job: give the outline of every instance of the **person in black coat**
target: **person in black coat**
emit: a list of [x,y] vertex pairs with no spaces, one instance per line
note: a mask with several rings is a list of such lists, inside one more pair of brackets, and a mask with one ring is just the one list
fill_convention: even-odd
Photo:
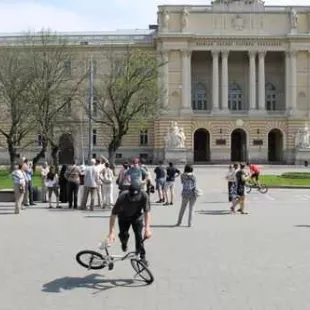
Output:
[[65,173],[67,169],[67,165],[63,165],[61,169],[59,177],[60,195],[60,202],[62,203],[66,203],[68,202],[67,187],[67,179],[65,177]]

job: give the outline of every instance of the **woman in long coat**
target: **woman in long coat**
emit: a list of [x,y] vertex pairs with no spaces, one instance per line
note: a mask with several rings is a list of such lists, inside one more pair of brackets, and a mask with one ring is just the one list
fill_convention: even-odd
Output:
[[67,165],[63,165],[61,169],[59,177],[60,195],[60,202],[63,203],[67,203],[68,201],[68,197],[67,180],[64,175],[67,169]]

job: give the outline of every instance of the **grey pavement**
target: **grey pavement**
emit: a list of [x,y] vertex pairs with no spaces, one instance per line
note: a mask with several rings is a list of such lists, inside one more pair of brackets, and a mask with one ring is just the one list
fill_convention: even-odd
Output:
[[[75,261],[75,254],[82,249],[96,249],[98,242],[107,235],[109,212],[101,211],[89,212],[49,209],[42,205],[30,208],[18,216],[12,214],[13,206],[1,204],[0,214],[0,277],[1,281],[0,296],[0,310],[68,310],[97,309],[120,310],[180,310],[184,309],[201,310],[287,310],[310,310],[310,245],[310,190],[271,190],[265,195],[254,192],[248,195],[248,210],[250,214],[246,216],[228,214],[226,187],[224,177],[226,168],[217,168],[197,168],[197,177],[204,194],[197,203],[196,208],[194,227],[174,227],[179,209],[179,184],[177,190],[178,199],[174,207],[152,206],[152,222],[153,238],[146,243],[151,269],[155,277],[155,282],[149,287],[138,281],[133,281],[134,274],[128,261],[118,263],[113,271],[101,270],[93,272],[82,268]],[[116,253],[121,253],[117,242],[110,250]]]

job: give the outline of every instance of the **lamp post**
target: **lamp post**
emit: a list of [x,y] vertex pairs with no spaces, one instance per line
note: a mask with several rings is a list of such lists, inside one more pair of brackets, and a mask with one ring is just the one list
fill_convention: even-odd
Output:
[[89,165],[92,158],[93,149],[92,136],[92,113],[94,97],[94,75],[93,60],[91,57],[90,64],[90,68],[89,87],[90,91],[89,92],[89,102],[88,106],[89,116],[88,132],[89,136],[88,153],[88,163]]

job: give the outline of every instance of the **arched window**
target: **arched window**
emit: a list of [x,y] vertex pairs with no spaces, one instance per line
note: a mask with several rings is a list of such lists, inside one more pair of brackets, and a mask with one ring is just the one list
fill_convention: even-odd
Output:
[[228,102],[228,106],[230,110],[235,111],[242,110],[243,108],[243,95],[242,90],[238,84],[234,83],[229,86]]
[[202,83],[198,83],[193,86],[192,102],[192,106],[193,110],[207,110],[207,92],[205,87]]
[[276,88],[273,84],[269,83],[266,83],[265,88],[265,92],[266,92],[265,96],[266,104],[266,109],[269,111],[275,111],[276,109]]

